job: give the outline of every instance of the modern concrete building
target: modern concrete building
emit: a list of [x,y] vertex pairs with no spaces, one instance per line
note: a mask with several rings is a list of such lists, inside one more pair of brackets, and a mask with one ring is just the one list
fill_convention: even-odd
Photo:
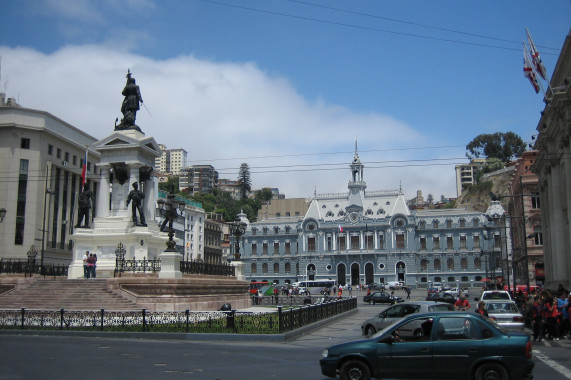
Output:
[[377,191],[366,191],[367,184],[364,180],[364,167],[356,151],[351,167],[347,193],[315,195],[304,215],[297,216],[293,215],[266,218],[249,224],[246,232],[240,240],[246,280],[267,280],[282,284],[304,279],[332,279],[341,284],[366,284],[374,282],[402,281],[411,286],[426,287],[432,282],[442,282],[461,286],[482,285],[486,277],[501,277],[501,240],[499,228],[495,221],[504,212],[498,201],[488,209],[489,219],[482,213],[460,209],[445,209],[410,211],[401,190]]
[[537,158],[531,167],[532,171],[537,174],[542,214],[545,284],[546,288],[556,290],[560,285],[567,289],[571,288],[571,171],[571,31],[566,38],[545,96],[545,107],[541,114],[537,129],[538,133],[535,147],[539,152]]
[[306,214],[312,200],[305,198],[285,198],[283,199],[273,199],[268,203],[262,205],[257,214],[257,220],[261,220],[271,218],[287,217],[290,216],[299,217]]
[[[5,100],[5,95],[0,93],[0,165],[2,173],[0,180],[0,207],[7,210],[3,221],[0,225],[0,258],[16,258],[25,259],[32,246],[37,252],[37,259],[41,258],[43,245],[45,263],[68,264],[72,258],[72,246],[70,238],[72,227],[77,221],[77,202],[81,186],[81,174],[86,150],[88,146],[87,167],[87,182],[96,194],[99,190],[99,171],[97,167],[101,155],[90,147],[98,140],[88,134],[47,112],[21,107],[12,99]],[[98,205],[93,205],[90,214],[91,219]]]
[[181,169],[179,180],[179,187],[181,190],[188,189],[191,195],[198,193],[209,193],[212,188],[216,188],[218,185],[218,173],[212,165],[194,165],[190,167],[185,167]]
[[186,167],[187,153],[184,149],[180,148],[176,149],[167,149],[165,145],[159,144],[162,152],[162,155],[155,160],[155,169],[161,173],[174,175],[176,176],[180,174],[181,168]]
[[474,159],[468,164],[455,166],[456,174],[456,178],[457,196],[459,197],[462,193],[466,186],[476,184],[476,175],[478,171],[486,165],[486,159]]

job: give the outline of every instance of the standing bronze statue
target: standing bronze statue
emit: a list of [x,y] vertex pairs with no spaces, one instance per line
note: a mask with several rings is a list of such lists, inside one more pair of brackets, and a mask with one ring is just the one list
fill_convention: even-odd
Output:
[[127,82],[121,94],[125,97],[122,104],[121,109],[123,116],[120,124],[115,127],[116,130],[130,129],[134,129],[141,131],[139,127],[135,123],[137,111],[140,109],[140,102],[142,105],[143,101],[139,87],[136,83],[135,78],[132,77],[129,69],[126,78],[127,76]]
[[[78,205],[78,221],[75,228],[89,228],[89,224],[90,220],[89,215],[89,211],[92,207],[92,203],[95,199],[94,193],[91,191],[88,183],[84,183],[83,190],[79,196]],[[85,221],[83,226],[80,225],[85,217]]]
[[[138,183],[134,182],[132,185],[133,188],[128,195],[126,203],[127,207],[131,201],[133,201],[132,206],[132,219],[135,226],[147,226],[145,219],[143,208],[143,200],[145,197],[143,192],[138,189]],[[137,222],[137,216],[136,214],[138,210],[139,215],[140,223]]]

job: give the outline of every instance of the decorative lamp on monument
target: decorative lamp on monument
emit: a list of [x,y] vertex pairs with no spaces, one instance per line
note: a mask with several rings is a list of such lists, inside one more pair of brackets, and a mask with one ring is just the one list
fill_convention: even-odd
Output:
[[247,226],[248,225],[244,222],[239,220],[230,224],[231,231],[232,233],[235,237],[235,241],[234,246],[235,246],[234,255],[234,259],[236,260],[240,260],[241,256],[240,249],[240,237],[245,233]]
[[[160,213],[165,219],[162,224],[160,229],[163,231],[168,221],[169,226],[168,235],[170,239],[166,242],[167,247],[166,251],[171,252],[176,252],[175,245],[176,247],[176,243],[173,239],[174,235],[173,223],[179,215],[181,217],[186,205],[186,202],[176,200],[173,190],[171,190],[168,195],[166,200],[160,199],[157,201]],[[177,208],[180,212],[180,215],[177,212]]]

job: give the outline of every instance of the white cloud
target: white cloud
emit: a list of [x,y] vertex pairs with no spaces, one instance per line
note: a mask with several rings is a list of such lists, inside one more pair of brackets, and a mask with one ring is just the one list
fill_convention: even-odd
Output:
[[[270,76],[253,63],[216,63],[185,56],[160,61],[100,46],[68,46],[48,55],[30,49],[0,47],[2,58],[2,78],[9,77],[8,96],[16,97],[22,106],[44,110],[101,139],[113,132],[115,118],[119,116],[126,71],[130,68],[140,87],[145,104],[150,112],[142,108],[137,115],[137,123],[145,133],[169,148],[183,148],[188,151],[190,161],[211,164],[221,171],[221,177],[236,179],[240,162],[247,162],[252,168],[253,187],[277,187],[289,197],[310,197],[316,188],[318,193],[331,192],[345,192],[350,175],[348,166],[353,156],[354,140],[358,137],[361,160],[365,163],[365,177],[369,190],[397,189],[401,181],[407,197],[415,196],[417,189],[422,189],[425,196],[430,192],[438,199],[440,195],[455,196],[453,166],[438,166],[377,169],[369,168],[368,161],[404,160],[421,157],[463,157],[461,152],[400,150],[368,153],[364,151],[418,146],[443,145],[431,141],[426,134],[388,115],[360,114],[338,105],[327,104],[322,101],[303,99],[286,78]],[[332,170],[277,173],[255,173],[269,170],[257,168],[263,166],[286,166],[275,170],[283,170],[294,165],[339,163],[343,170]],[[334,155],[308,155],[325,152],[348,152]],[[259,160],[247,157],[267,157]],[[225,168],[235,168],[232,174]]]

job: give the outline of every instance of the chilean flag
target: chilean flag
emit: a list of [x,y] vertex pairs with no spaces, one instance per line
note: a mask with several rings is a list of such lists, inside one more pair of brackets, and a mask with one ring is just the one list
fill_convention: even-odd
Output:
[[339,223],[339,232],[342,233],[343,231],[343,229],[341,225]]
[[529,60],[527,53],[526,54],[525,43],[524,46],[524,50],[523,54],[524,58],[524,66],[523,68],[524,74],[530,81],[536,93],[539,93],[540,88],[538,83],[537,78]]
[[88,150],[87,148],[86,148],[82,171],[81,178],[81,185],[83,189],[83,187],[86,181],[87,160]]
[[538,51],[533,41],[527,28],[526,27],[526,31],[530,49],[532,62],[536,71],[542,78],[546,80],[547,76],[546,71],[546,69],[542,61]]

